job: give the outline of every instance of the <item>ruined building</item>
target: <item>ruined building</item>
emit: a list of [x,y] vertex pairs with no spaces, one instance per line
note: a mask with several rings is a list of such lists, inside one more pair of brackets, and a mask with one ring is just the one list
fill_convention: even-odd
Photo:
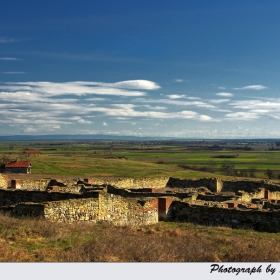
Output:
[[0,206],[2,210],[17,216],[33,216],[45,218],[51,221],[66,222],[106,222],[118,225],[141,225],[154,224],[160,221],[191,222],[197,224],[227,226],[238,228],[253,229],[263,231],[280,232],[280,184],[276,182],[251,180],[222,180],[215,178],[208,178],[196,180],[169,178],[151,179],[152,178],[107,180],[86,178],[69,181],[61,181],[52,179],[30,180],[9,180],[8,175],[0,176]]

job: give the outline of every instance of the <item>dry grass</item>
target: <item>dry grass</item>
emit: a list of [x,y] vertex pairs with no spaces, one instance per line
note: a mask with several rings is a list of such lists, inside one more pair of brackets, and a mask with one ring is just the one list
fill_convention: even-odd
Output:
[[190,224],[160,223],[154,226],[132,227],[127,226],[117,227],[106,224],[97,224],[83,223],[75,224],[53,223],[44,220],[30,219],[17,219],[1,214],[0,219],[0,262],[7,262],[280,262],[280,234],[261,233],[245,230],[233,230],[221,227],[211,227],[195,226]]

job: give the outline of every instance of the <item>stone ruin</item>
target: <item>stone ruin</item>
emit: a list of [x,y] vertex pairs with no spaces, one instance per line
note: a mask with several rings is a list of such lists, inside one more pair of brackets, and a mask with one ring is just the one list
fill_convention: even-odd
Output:
[[7,175],[0,176],[0,209],[16,216],[24,216],[39,217],[56,222],[105,222],[117,225],[141,225],[154,224],[161,221],[190,222],[196,224],[215,226],[229,226],[235,228],[253,229],[259,231],[280,232],[280,183],[267,180],[223,180],[215,178],[206,178],[197,180],[172,178],[149,178],[137,179],[127,178],[106,180],[90,178],[62,181],[49,178],[38,180],[9,180]]

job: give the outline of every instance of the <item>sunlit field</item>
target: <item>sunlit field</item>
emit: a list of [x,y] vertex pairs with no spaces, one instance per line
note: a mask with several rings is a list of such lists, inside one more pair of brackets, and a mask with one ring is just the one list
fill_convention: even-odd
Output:
[[[33,166],[32,170],[33,174],[73,176],[112,177],[165,177],[192,178],[227,176],[279,179],[280,173],[280,150],[275,141],[249,142],[240,141],[232,142],[223,141],[219,142],[191,141],[112,141],[102,141],[86,140],[84,141],[20,141],[0,142],[0,159],[3,165],[7,160],[30,160]],[[33,149],[40,150],[41,155],[27,155],[23,152],[27,149]],[[271,172],[267,172],[268,168]]]

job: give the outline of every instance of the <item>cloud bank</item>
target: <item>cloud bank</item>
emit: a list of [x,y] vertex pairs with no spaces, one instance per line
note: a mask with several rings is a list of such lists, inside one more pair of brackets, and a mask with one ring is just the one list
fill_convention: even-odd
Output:
[[115,133],[120,132],[119,128],[122,124],[126,131],[138,131],[140,126],[142,132],[148,130],[152,134],[154,129],[172,129],[177,126],[188,126],[192,123],[196,125],[206,123],[213,125],[218,124],[228,126],[224,123],[235,121],[244,123],[266,118],[280,120],[280,99],[274,98],[267,98],[247,100],[239,100],[232,93],[224,92],[209,94],[207,99],[204,95],[192,97],[181,94],[173,94],[165,95],[160,92],[161,87],[156,82],[145,80],[128,80],[111,83],[88,81],[76,81],[59,83],[55,82],[12,82],[0,83],[0,125],[2,134],[10,134],[6,131],[20,131],[16,133],[29,134],[71,133],[81,133],[85,131],[94,131],[98,133],[106,132]]

